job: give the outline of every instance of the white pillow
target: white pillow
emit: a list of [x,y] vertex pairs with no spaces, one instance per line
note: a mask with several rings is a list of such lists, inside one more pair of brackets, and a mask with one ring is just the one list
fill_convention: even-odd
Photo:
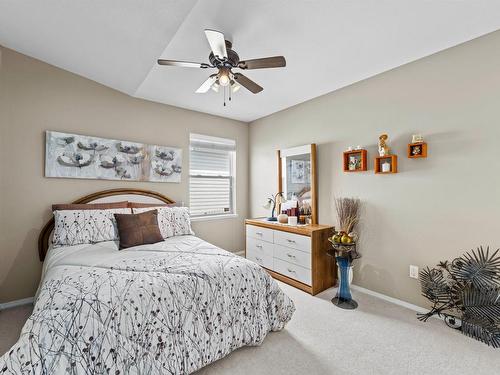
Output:
[[122,208],[120,209],[90,210],[68,210],[54,211],[54,216],[55,224],[52,242],[54,247],[69,246],[80,244],[91,244],[106,241],[114,241],[119,239],[116,221],[114,217],[114,213],[125,214],[131,214],[130,208]]
[[164,239],[175,236],[188,235],[192,235],[195,233],[192,231],[188,207],[171,207],[160,206],[156,207],[138,208],[133,208],[133,213],[135,214],[153,210],[158,210],[158,224],[161,234]]

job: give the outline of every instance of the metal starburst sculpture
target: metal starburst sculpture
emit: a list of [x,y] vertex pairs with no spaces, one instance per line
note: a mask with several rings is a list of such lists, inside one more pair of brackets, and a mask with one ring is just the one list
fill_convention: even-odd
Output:
[[436,268],[427,268],[421,271],[419,276],[423,295],[432,302],[433,306],[427,314],[418,314],[421,321],[425,321],[434,315],[443,316],[446,324],[453,328],[459,329],[466,335],[476,339],[496,348],[500,348],[500,249],[490,254],[489,246],[486,250],[481,246],[450,262],[440,262]]

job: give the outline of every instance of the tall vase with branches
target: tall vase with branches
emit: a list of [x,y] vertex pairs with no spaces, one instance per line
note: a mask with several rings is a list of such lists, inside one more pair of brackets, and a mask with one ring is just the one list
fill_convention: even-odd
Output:
[[332,302],[339,307],[346,309],[355,309],[357,306],[357,302],[353,300],[350,291],[350,273],[352,273],[351,266],[353,259],[360,257],[356,249],[359,236],[356,232],[360,217],[360,209],[361,203],[358,198],[335,198],[335,204],[340,232],[336,233],[330,240],[338,266],[340,275],[340,279],[339,288],[336,297],[332,299]]
[[352,240],[356,241],[358,234],[354,231],[356,231],[360,218],[360,206],[361,204],[359,198],[343,198],[335,197],[335,203],[336,211],[338,219],[339,227],[340,231],[348,235],[353,234],[357,237]]

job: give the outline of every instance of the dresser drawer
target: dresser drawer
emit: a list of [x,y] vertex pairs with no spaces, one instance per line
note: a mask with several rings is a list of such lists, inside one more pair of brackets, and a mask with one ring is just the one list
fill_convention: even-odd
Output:
[[296,249],[307,252],[311,253],[311,238],[307,236],[299,235],[291,233],[279,231],[275,231],[274,236],[274,243],[280,245]]
[[274,247],[274,257],[283,260],[300,266],[311,270],[311,254],[306,252],[301,251],[291,248],[275,244]]
[[272,256],[273,255],[268,255],[263,252],[259,250],[251,249],[247,249],[246,256],[247,259],[252,261],[262,266],[272,270],[273,268],[273,264],[274,260]]
[[301,282],[307,285],[311,285],[311,270],[283,260],[274,257],[274,271],[275,271],[281,274],[289,277]]
[[273,230],[256,226],[250,225],[246,225],[246,233],[247,237],[249,237],[262,240],[268,242],[272,243],[273,241]]
[[273,256],[274,249],[274,245],[272,243],[250,237],[247,237],[246,244],[247,253],[250,250],[261,253],[264,255]]

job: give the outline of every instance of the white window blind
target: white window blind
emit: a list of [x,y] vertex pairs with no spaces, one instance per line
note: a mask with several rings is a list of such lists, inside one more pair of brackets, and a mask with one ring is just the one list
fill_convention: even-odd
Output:
[[190,134],[190,213],[192,217],[215,216],[235,213],[234,202],[235,176],[234,177],[235,155],[235,141],[228,139],[195,134]]

